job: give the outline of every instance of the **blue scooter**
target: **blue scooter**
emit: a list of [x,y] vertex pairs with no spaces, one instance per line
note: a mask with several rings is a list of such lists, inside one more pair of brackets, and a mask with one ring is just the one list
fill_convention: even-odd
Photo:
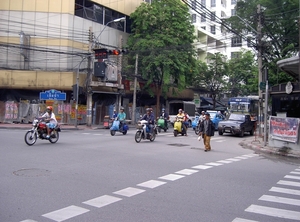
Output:
[[117,131],[123,133],[121,134],[126,135],[129,128],[127,124],[124,121],[121,127],[120,126],[120,121],[116,119],[115,119],[110,129],[110,133],[113,137]]

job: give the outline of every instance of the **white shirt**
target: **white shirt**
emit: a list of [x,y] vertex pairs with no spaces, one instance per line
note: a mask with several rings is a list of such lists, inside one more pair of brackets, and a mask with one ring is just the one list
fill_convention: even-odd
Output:
[[50,118],[50,123],[55,123],[53,124],[57,125],[57,121],[54,113],[52,111],[51,115],[51,117],[47,111],[42,117],[49,118]]

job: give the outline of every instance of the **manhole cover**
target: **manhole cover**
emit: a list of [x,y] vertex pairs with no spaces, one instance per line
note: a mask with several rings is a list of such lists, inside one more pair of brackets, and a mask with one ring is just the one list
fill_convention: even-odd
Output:
[[49,170],[42,169],[38,169],[32,168],[30,169],[24,169],[18,170],[13,172],[14,175],[18,176],[31,177],[47,176],[51,173],[50,172]]
[[167,145],[180,147],[186,146],[190,146],[187,144],[173,143],[175,144],[169,144]]

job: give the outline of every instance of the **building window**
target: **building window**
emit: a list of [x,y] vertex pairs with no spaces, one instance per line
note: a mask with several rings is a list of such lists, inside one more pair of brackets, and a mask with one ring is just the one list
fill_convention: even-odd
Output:
[[211,32],[212,34],[216,34],[216,28],[214,24],[212,27],[211,25]]
[[[99,23],[104,25],[113,20],[118,18],[125,17],[125,15],[114,10],[105,7],[95,3],[89,0],[75,0],[74,14],[77,16]],[[127,20],[123,23],[111,23],[107,25],[111,27],[117,29],[121,31],[124,31],[124,26],[126,22],[126,32],[130,33],[131,32],[130,28],[129,19],[125,19]]]
[[216,7],[216,0],[211,0],[211,7]]
[[198,1],[194,0],[191,2],[191,8],[194,10],[196,10],[197,6],[197,4],[196,6],[197,2]]
[[231,5],[236,5],[236,0],[231,0]]
[[192,23],[196,23],[196,14],[192,14]]
[[231,47],[241,47],[242,45],[242,38],[237,36],[237,37],[232,38],[231,41]]
[[238,52],[231,52],[231,59],[239,58],[240,57],[240,53]]
[[206,0],[201,0],[201,6],[202,8],[206,7]]
[[205,30],[206,30],[206,26],[202,26],[201,28]]
[[151,4],[151,0],[145,0],[143,1]]
[[216,19],[216,12],[211,12],[211,21],[215,21]]
[[236,9],[231,9],[231,16],[235,16],[236,14]]
[[206,22],[206,13],[202,13],[201,16],[201,22]]

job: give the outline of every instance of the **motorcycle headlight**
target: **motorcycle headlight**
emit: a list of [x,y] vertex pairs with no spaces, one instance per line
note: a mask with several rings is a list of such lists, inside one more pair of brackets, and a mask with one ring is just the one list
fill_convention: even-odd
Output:
[[32,124],[34,126],[36,126],[38,122],[38,120],[34,120]]

